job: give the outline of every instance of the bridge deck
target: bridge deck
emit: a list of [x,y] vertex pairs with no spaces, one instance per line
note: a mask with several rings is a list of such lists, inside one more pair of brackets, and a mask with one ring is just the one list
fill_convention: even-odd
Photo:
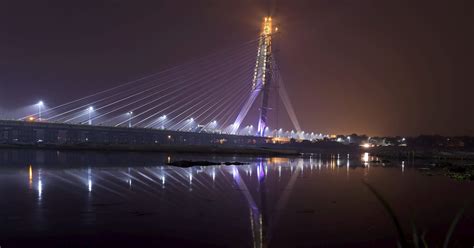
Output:
[[7,147],[23,147],[65,149],[107,149],[130,150],[150,150],[192,152],[225,152],[248,153],[296,153],[287,147],[274,145],[271,138],[252,136],[247,136],[213,133],[205,133],[189,132],[143,128],[134,128],[70,124],[41,122],[11,121],[0,120],[0,146]]

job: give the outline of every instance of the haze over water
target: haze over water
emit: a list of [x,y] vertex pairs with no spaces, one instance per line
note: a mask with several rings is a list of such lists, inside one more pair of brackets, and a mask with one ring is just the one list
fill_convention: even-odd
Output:
[[[0,150],[0,243],[1,247],[14,247],[19,245],[88,247],[149,245],[251,247],[293,247],[297,246],[336,247],[396,246],[397,235],[388,215],[380,203],[362,182],[366,181],[378,190],[393,207],[405,230],[411,231],[412,222],[421,230],[425,230],[428,243],[441,244],[453,218],[474,190],[473,182],[459,182],[443,176],[425,176],[415,168],[424,166],[429,162],[413,161],[393,161],[386,165],[370,163],[372,159],[368,154],[316,154],[310,158],[268,158],[178,154],[69,152],[19,150]],[[453,234],[453,245],[470,248],[474,243],[474,208],[470,205]],[[185,168],[166,166],[165,162],[184,159],[218,161],[238,161],[250,163],[242,166],[229,165]]]

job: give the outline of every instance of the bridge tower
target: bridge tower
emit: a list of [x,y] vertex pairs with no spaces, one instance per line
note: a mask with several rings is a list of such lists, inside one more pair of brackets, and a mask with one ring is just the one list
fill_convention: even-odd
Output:
[[268,104],[270,87],[272,79],[271,69],[272,53],[271,47],[273,30],[272,27],[272,17],[265,17],[263,22],[262,31],[260,35],[257,57],[252,85],[253,92],[262,92],[262,99],[258,124],[258,135],[263,137],[268,124],[268,120],[267,113],[269,109]]

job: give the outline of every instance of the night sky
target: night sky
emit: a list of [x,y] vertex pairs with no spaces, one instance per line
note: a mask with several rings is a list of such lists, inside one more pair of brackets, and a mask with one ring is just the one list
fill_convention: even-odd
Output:
[[471,1],[403,1],[358,0],[260,1],[197,1],[98,1],[36,1],[2,0],[0,6],[0,108],[11,109],[32,104],[42,99],[52,106],[66,102],[144,75],[164,69],[255,38],[259,32],[262,18],[269,13],[275,18],[281,31],[275,46],[277,58],[285,84],[303,129],[327,133],[382,135],[416,135],[421,134],[474,135],[474,85],[472,72],[474,63],[474,10]]

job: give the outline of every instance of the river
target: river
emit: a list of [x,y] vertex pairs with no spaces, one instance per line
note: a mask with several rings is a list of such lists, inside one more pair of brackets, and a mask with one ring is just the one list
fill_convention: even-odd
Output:
[[[368,183],[379,192],[394,211],[408,239],[412,239],[413,225],[419,233],[426,232],[425,240],[433,246],[441,246],[452,220],[459,211],[474,194],[474,183],[456,181],[444,176],[426,176],[416,168],[426,166],[424,161],[392,161],[386,164],[372,163],[370,154],[316,154],[306,158],[226,156],[221,155],[100,152],[13,150],[0,150],[0,247],[136,247],[143,246],[268,247],[396,247],[398,236],[390,217],[380,202],[364,183]],[[471,248],[474,244],[474,207],[469,205],[454,230],[450,245]],[[164,165],[168,162],[185,159],[217,161],[241,161],[249,164],[182,168]]]

